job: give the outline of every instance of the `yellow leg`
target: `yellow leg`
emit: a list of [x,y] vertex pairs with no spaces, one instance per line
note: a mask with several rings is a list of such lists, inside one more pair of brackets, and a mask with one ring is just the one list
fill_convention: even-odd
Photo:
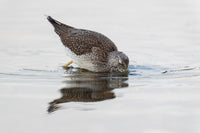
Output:
[[62,66],[65,67],[66,67],[73,63],[73,61],[70,61],[70,62]]

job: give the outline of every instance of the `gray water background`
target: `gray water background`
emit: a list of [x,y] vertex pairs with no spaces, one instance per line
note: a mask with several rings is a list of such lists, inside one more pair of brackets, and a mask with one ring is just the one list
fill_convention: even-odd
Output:
[[[75,133],[85,132],[90,133],[109,133],[113,132],[120,133],[124,132],[129,133],[200,133],[200,128],[200,40],[200,2],[197,0],[142,0],[138,1],[134,0],[119,1],[111,0],[62,0],[58,1],[48,0],[41,1],[37,0],[33,1],[23,0],[0,0],[0,115],[0,131],[3,133],[56,133],[54,132],[62,133],[66,132]],[[98,74],[80,71],[76,69],[65,70],[61,66],[71,60],[65,55],[65,51],[58,37],[44,15],[50,15],[58,20],[74,27],[88,29],[103,33],[116,43],[118,49],[125,52],[130,57],[130,73],[125,75],[117,74]]]

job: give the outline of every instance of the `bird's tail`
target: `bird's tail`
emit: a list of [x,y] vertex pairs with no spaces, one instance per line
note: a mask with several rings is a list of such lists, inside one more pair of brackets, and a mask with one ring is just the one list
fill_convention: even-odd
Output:
[[54,19],[50,16],[47,17],[47,18],[50,23],[54,26],[55,30],[55,31],[58,35],[62,35],[60,34],[67,32],[68,29],[73,28],[73,27],[66,25]]

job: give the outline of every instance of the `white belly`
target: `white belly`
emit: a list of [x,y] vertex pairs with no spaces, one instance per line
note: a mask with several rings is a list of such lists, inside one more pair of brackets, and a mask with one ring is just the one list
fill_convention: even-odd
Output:
[[81,68],[87,69],[91,71],[96,71],[96,67],[95,66],[90,60],[88,57],[90,55],[81,55],[81,56],[74,54],[76,53],[71,52],[71,50],[66,47],[66,52],[67,56],[69,56],[75,64],[79,66]]

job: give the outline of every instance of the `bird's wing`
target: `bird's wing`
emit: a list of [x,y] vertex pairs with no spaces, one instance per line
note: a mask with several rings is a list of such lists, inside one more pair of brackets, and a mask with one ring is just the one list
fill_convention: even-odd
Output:
[[59,36],[64,33],[68,30],[70,29],[74,29],[74,28],[68,25],[62,23],[54,19],[50,16],[47,17],[47,18],[49,22],[53,25],[55,31]]
[[99,33],[91,31],[78,29],[74,29],[69,33],[68,31],[66,34],[62,34],[60,37],[63,44],[67,47],[73,52],[77,55],[83,55],[81,54],[91,53],[93,47],[96,47],[103,51],[105,54],[113,51],[117,51],[117,47],[115,45],[110,39],[103,35]]

